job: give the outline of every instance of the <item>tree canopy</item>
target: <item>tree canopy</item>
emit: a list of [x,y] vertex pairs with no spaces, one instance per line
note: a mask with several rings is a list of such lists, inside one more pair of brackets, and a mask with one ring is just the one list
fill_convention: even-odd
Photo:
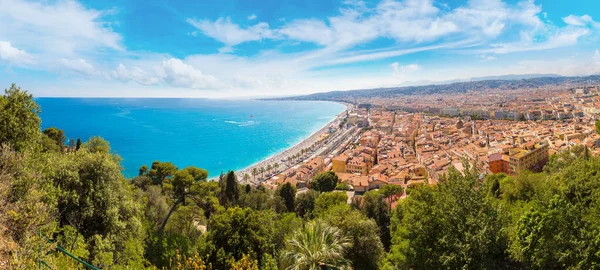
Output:
[[40,128],[41,120],[39,116],[40,108],[35,102],[32,95],[22,90],[13,83],[10,88],[6,89],[4,95],[0,97],[0,144],[6,143],[18,151],[22,151],[28,148],[35,147],[40,139]]
[[324,172],[319,174],[314,177],[310,183],[310,185],[311,189],[322,192],[326,192],[333,191],[337,185],[338,179],[337,175],[332,171],[327,171],[329,172]]

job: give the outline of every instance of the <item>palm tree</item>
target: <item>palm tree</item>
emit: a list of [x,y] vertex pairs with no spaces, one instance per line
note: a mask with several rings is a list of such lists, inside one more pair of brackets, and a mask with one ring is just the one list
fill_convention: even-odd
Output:
[[266,170],[268,174],[269,174],[272,169],[272,165],[270,164],[268,164]]
[[255,166],[252,170],[252,174],[255,182],[256,179],[255,178],[258,174],[259,172],[257,168]]
[[344,251],[351,246],[351,239],[342,235],[339,229],[332,227],[321,221],[315,221],[308,224],[303,228],[296,230],[286,242],[286,246],[284,250],[281,254],[281,259],[285,270],[312,270],[336,268],[345,268],[349,266],[348,260],[344,258]]
[[279,165],[276,161],[273,166],[277,173],[277,167],[278,169]]
[[265,178],[264,177],[265,168],[263,167],[260,168],[261,178]]
[[243,180],[246,182],[248,182],[249,178],[250,180],[250,175],[246,173],[243,175]]
[[289,156],[287,158],[288,166],[291,164],[292,158],[293,157]]

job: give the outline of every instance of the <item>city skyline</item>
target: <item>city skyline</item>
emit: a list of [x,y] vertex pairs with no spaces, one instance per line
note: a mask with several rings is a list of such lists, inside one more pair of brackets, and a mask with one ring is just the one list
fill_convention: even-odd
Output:
[[600,73],[600,48],[597,44],[600,30],[600,3],[589,1],[560,2],[524,1],[331,1],[327,2],[299,1],[284,3],[277,1],[221,1],[217,3],[200,2],[195,4],[156,2],[139,5],[135,2],[71,1],[33,2],[13,0],[1,0],[0,28],[0,80],[6,87],[15,81],[37,96],[218,97],[294,95],[329,91],[392,86],[510,74],[555,74],[568,76]]

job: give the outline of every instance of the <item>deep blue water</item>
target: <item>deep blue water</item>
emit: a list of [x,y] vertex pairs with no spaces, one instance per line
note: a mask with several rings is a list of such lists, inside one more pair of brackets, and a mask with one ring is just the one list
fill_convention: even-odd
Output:
[[282,101],[190,99],[134,99],[112,98],[37,98],[42,110],[42,128],[54,126],[64,130],[68,138],[80,138],[84,141],[93,136],[101,136],[110,142],[112,150],[123,158],[124,174],[129,177],[137,175],[139,167],[144,164],[150,166],[154,160],[170,161],[180,168],[191,165],[207,169],[210,176],[218,176],[221,171],[241,169],[294,145],[322,127],[344,109],[344,105],[328,102]]

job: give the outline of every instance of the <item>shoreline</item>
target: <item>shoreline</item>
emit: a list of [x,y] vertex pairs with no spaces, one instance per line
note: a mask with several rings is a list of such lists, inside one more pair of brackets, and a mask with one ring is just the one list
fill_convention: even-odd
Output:
[[[267,165],[279,164],[279,166],[276,170],[278,173],[286,170],[296,165],[296,162],[290,166],[281,161],[297,153],[302,149],[307,148],[317,142],[317,139],[327,132],[329,127],[337,121],[340,117],[350,110],[352,106],[351,104],[333,101],[328,101],[343,105],[346,108],[341,112],[337,114],[329,121],[320,128],[295,144],[278,152],[261,159],[261,160],[243,168],[235,171],[239,183],[247,183],[251,181],[255,178],[252,174],[253,167],[259,169],[263,166],[266,170]],[[247,182],[242,179],[245,174],[250,175],[250,181]],[[216,177],[212,179],[219,179]]]

